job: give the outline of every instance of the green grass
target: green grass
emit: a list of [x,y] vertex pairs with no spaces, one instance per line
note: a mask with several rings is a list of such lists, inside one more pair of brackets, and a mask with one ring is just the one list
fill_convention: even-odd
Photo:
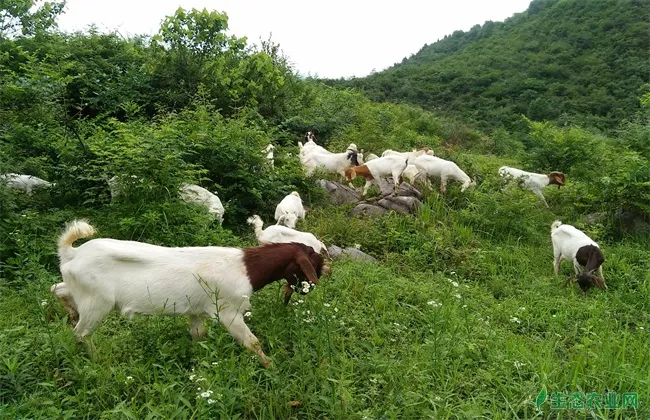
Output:
[[[348,207],[314,207],[301,227],[323,237],[328,245],[358,246],[381,260],[376,264],[343,261],[333,264],[333,274],[306,297],[293,296],[291,306],[282,306],[280,284],[272,285],[252,297],[252,316],[247,322],[274,363],[265,370],[251,352],[242,349],[220,325],[210,325],[205,342],[191,341],[186,318],[109,316],[94,333],[95,352],[90,353],[83,344],[77,344],[59,304],[50,298],[49,286],[58,281],[58,270],[51,257],[58,226],[19,233],[26,245],[21,263],[13,261],[21,286],[11,283],[0,290],[0,417],[5,418],[401,418],[647,418],[650,413],[650,241],[640,238],[613,243],[596,237],[605,253],[604,275],[610,290],[606,293],[593,289],[585,297],[578,288],[562,286],[573,269],[565,261],[560,277],[553,276],[549,226],[555,218],[575,224],[556,190],[548,193],[551,210],[543,209],[532,195],[515,189],[495,190],[489,177],[475,190],[462,195],[455,184],[445,198],[434,192],[424,199],[425,206],[418,216],[387,215],[381,219],[347,218]],[[551,410],[548,400],[539,414],[534,402],[543,385],[552,392],[638,392],[640,410]],[[110,229],[110,217],[103,217],[100,228]],[[210,389],[212,404],[199,394]],[[248,236],[240,244],[253,243]]]

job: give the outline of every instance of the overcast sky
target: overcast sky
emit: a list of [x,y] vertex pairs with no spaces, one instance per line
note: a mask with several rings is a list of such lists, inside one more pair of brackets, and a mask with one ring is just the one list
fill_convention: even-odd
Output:
[[373,69],[379,71],[418,51],[426,43],[430,44],[456,30],[469,30],[474,24],[482,24],[487,20],[502,21],[514,14],[526,10],[531,0],[410,0],[392,1],[370,0],[332,0],[326,1],[288,0],[68,0],[65,14],[59,18],[59,27],[66,31],[85,29],[93,22],[103,31],[117,30],[124,35],[156,33],[163,18],[174,13],[177,7],[216,10],[228,14],[230,33],[239,36],[246,36],[251,43],[258,43],[260,38],[267,39],[271,33],[273,42],[278,43],[300,73],[332,78],[368,75]]

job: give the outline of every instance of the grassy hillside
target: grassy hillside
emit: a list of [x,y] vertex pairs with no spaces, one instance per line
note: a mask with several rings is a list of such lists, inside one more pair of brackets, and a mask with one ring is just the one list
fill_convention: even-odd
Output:
[[613,129],[622,121],[632,119],[639,110],[639,97],[648,90],[647,84],[650,79],[650,25],[647,1],[534,0],[525,12],[516,14],[504,22],[489,22],[474,26],[469,32],[457,31],[441,40],[425,46],[415,54],[386,70],[366,77],[344,81],[328,81],[333,84],[360,88],[374,100],[412,103],[430,109],[440,109],[476,123],[482,128],[491,130],[498,127],[521,128],[520,114],[537,121],[550,120],[562,124],[577,124],[604,129]]
[[[547,122],[526,121],[527,140],[503,129],[488,136],[459,119],[450,119],[410,105],[373,102],[359,93],[299,79],[272,43],[256,50],[237,37],[226,37],[227,18],[219,12],[178,10],[153,40],[92,33],[60,34],[50,27],[58,9],[45,7],[32,14],[22,8],[6,9],[0,31],[16,30],[0,40],[0,171],[34,174],[57,184],[30,197],[0,184],[0,418],[473,418],[527,418],[540,417],[645,419],[650,413],[650,363],[647,356],[650,322],[650,234],[628,226],[631,219],[642,228],[650,213],[650,172],[647,124],[632,123],[621,127],[618,137],[599,136],[578,127],[562,128]],[[246,217],[259,213],[268,224],[280,198],[297,189],[311,210],[297,228],[314,233],[328,245],[355,246],[379,259],[375,264],[335,261],[332,274],[310,293],[283,307],[279,282],[252,296],[252,315],[245,320],[275,363],[267,370],[219,325],[208,323],[208,340],[191,342],[186,319],[152,316],[126,319],[113,314],[95,331],[93,343],[77,343],[60,304],[48,292],[60,278],[55,242],[66,221],[86,217],[98,230],[98,237],[134,240],[166,246],[251,246],[256,243]],[[420,212],[412,216],[389,214],[377,219],[347,218],[351,206],[329,207],[323,193],[299,166],[296,143],[310,129],[329,150],[342,150],[352,141],[367,152],[428,146],[440,156],[457,162],[478,184],[463,194],[453,181],[446,196],[427,191]],[[556,218],[585,230],[604,249],[607,292],[592,289],[587,295],[563,283],[573,270],[564,262],[560,276],[553,276],[550,225]],[[544,192],[551,208],[545,209],[532,193],[503,185],[496,171],[504,163],[536,171],[563,170],[568,185]],[[638,393],[638,407],[553,410],[552,393]],[[174,192],[182,182],[193,182],[217,192],[226,210],[223,226],[215,223],[203,209],[183,203]],[[122,198],[111,200],[106,180],[114,175],[137,176],[143,181],[125,186]],[[267,165],[262,150],[271,142],[277,146],[274,169]],[[544,387],[549,396],[538,411],[535,401]],[[586,223],[584,216],[596,214],[598,220]]]

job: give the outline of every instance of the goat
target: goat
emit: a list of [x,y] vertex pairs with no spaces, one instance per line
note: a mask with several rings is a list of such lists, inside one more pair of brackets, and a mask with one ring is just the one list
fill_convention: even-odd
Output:
[[305,216],[305,212],[300,195],[297,191],[293,191],[282,200],[276,207],[275,213],[274,217],[278,224],[282,224],[290,228],[295,228],[296,223],[299,218],[304,220]]
[[367,157],[366,158],[366,162],[379,158],[378,157],[376,154],[372,153],[368,153]]
[[528,172],[515,168],[503,166],[497,171],[502,178],[518,180],[521,185],[536,194],[546,207],[549,207],[542,193],[543,188],[550,184],[558,185],[558,189],[565,184],[565,173],[555,171],[548,174],[541,174]]
[[464,191],[468,188],[476,185],[476,182],[474,181],[452,161],[448,161],[438,157],[425,154],[414,158],[413,163],[420,174],[426,179],[432,176],[439,177],[441,181],[440,186],[440,192],[444,194],[446,191],[446,184],[449,179],[453,179],[463,183],[460,191]]
[[[407,179],[411,184],[415,184],[415,182],[424,178],[423,182],[431,189],[431,185],[426,177],[422,177],[416,167],[411,163],[409,163],[406,169],[402,172],[402,177]],[[385,150],[382,154],[382,157],[392,155],[399,155],[403,156],[407,158],[414,158],[424,154],[434,156],[434,152],[430,149],[425,147],[418,150],[414,149],[410,152],[399,152],[389,149]]]
[[272,144],[270,144],[262,151],[268,154],[266,154],[266,159],[268,160],[271,167],[272,168],[274,168],[274,154],[275,146]]
[[322,153],[313,151],[309,153],[303,163],[307,176],[311,176],[318,168],[322,168],[327,172],[339,174],[341,177],[345,177],[345,170],[350,167],[359,165],[357,157],[357,152],[352,150],[348,150],[343,153]]
[[[567,225],[556,219],[551,226],[551,237],[553,246],[554,258],[554,271],[555,275],[559,274],[560,265],[562,260],[572,261],[576,275],[568,279],[564,285],[568,285],[571,281],[575,280],[579,285],[585,294],[592,285],[598,287],[603,290],[607,289],[602,272],[602,264],[605,260],[602,252],[597,244],[583,232],[571,225]],[[600,277],[593,274],[597,270]],[[580,269],[585,266],[584,270]]]
[[92,236],[96,230],[85,221],[76,220],[69,224],[58,240],[58,252],[63,282],[53,285],[50,290],[63,302],[65,308],[79,316],[73,331],[79,340],[90,334],[111,310],[119,310],[122,315],[130,317],[136,314],[186,315],[190,317],[192,338],[204,338],[206,331],[202,321],[208,317],[218,319],[238,342],[258,355],[266,367],[271,361],[263,352],[260,342],[244,322],[243,313],[251,308],[249,296],[272,282],[284,279],[295,286],[306,280],[312,285],[319,284],[319,277],[329,270],[322,257],[312,249],[300,243],[274,244],[251,248],[205,247],[170,248],[138,242],[104,238],[91,240],[76,248],[71,245],[77,240]]
[[34,189],[43,188],[49,188],[55,186],[57,183],[52,183],[32,175],[28,175],[12,173],[7,173],[5,174],[0,174],[0,179],[5,181],[7,186],[14,189],[20,190],[31,196]]
[[385,150],[382,154],[382,157],[393,155],[401,155],[407,158],[411,157],[411,159],[424,154],[434,156],[433,150],[426,148],[422,148],[418,150],[414,148],[411,152],[399,152],[389,149]]
[[218,219],[220,224],[222,224],[224,216],[225,210],[218,196],[212,193],[206,189],[194,184],[182,184],[179,189],[180,198],[187,203],[197,204],[205,207],[212,216]]
[[408,164],[408,159],[401,155],[388,155],[365,163],[364,165],[355,166],[345,170],[345,177],[350,184],[356,176],[362,176],[366,181],[363,192],[364,197],[372,184],[373,180],[384,179],[392,176],[394,184],[394,191],[398,188],[400,176]]

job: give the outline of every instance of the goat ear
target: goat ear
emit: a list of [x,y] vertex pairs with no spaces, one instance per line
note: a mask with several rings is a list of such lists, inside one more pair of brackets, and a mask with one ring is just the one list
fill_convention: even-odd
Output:
[[593,285],[594,285],[602,290],[606,290],[606,287],[602,279],[594,275],[590,276],[590,279]]
[[297,264],[298,264],[303,272],[306,276],[309,281],[315,284],[320,284],[320,283],[314,268],[311,263],[309,259],[305,254],[301,252],[296,259]]

